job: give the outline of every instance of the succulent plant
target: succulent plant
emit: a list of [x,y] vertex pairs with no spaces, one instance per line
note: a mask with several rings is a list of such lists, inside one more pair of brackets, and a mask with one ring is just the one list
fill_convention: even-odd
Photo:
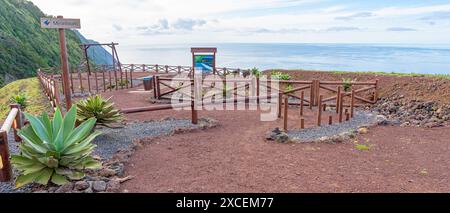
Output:
[[11,155],[11,163],[20,171],[20,175],[16,180],[16,187],[20,187],[32,182],[45,185],[50,181],[55,184],[62,185],[72,180],[79,180],[85,176],[83,170],[100,168],[102,164],[90,156],[96,145],[91,143],[101,132],[91,132],[96,122],[95,118],[88,119],[75,128],[76,114],[76,108],[74,105],[64,117],[58,107],[56,111],[53,119],[51,120],[46,112],[39,116],[35,116],[25,113],[25,117],[29,120],[29,125],[27,125],[19,131],[19,136],[24,140],[20,147],[20,155]]
[[103,126],[110,127],[109,124],[120,122],[123,118],[119,110],[114,108],[114,103],[110,102],[111,97],[107,99],[103,99],[100,94],[99,95],[91,96],[86,99],[80,101],[76,104],[77,108],[77,118],[79,122],[85,121],[91,118],[96,118],[97,122],[96,124]]

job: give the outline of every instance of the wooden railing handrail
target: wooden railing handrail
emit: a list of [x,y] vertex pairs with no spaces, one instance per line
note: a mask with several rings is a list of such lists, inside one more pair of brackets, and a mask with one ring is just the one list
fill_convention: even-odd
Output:
[[9,113],[5,121],[0,129],[0,131],[4,131],[8,134],[12,126],[14,121],[16,118],[18,114],[19,110],[18,108],[13,108]]

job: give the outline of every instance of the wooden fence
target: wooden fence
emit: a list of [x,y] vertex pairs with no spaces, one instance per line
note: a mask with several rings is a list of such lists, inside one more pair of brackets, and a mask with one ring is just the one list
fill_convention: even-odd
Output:
[[57,107],[61,106],[60,103],[61,96],[59,88],[60,88],[60,80],[55,78],[51,75],[49,75],[38,70],[37,75],[38,78],[42,86],[44,91],[50,102],[54,110]]
[[20,105],[16,104],[10,105],[11,109],[5,121],[0,129],[0,182],[6,182],[11,180],[12,176],[12,170],[9,158],[10,158],[9,152],[8,139],[8,134],[12,128],[14,131],[14,137],[16,142],[20,142],[21,138],[18,135],[18,130],[22,128],[23,124],[23,115],[20,108]]
[[[91,71],[91,75],[89,75],[85,67],[72,67],[69,75],[71,92],[75,95],[82,94],[95,94],[103,92],[124,89],[128,89],[140,85],[136,80],[153,74],[178,75],[176,74],[187,74],[187,76],[192,77],[193,68],[189,66],[176,66],[152,64],[122,64],[116,66],[108,65],[92,66]],[[250,71],[249,69],[230,68],[215,68],[212,73],[222,77],[231,74],[238,75],[249,75]],[[41,68],[40,71],[59,80],[61,79],[59,67],[53,68]]]

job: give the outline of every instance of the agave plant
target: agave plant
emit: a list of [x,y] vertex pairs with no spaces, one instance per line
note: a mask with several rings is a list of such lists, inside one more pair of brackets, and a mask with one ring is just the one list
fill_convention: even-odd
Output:
[[97,96],[92,96],[84,100],[82,100],[77,103],[77,114],[79,122],[85,121],[91,118],[96,118],[97,122],[96,124],[108,127],[110,127],[109,124],[115,123],[121,121],[123,118],[119,111],[113,107],[114,103],[110,102],[110,98],[104,99],[99,95],[95,95]]
[[26,118],[28,119],[30,124],[26,126],[19,131],[19,136],[23,139],[23,143],[19,145],[21,151],[19,155],[12,155],[11,160],[12,164],[19,170],[21,174],[16,180],[16,187],[21,187],[24,185],[32,182],[45,185],[50,181],[55,184],[60,185],[67,183],[69,180],[79,180],[85,176],[83,169],[96,169],[101,167],[101,163],[94,159],[90,155],[96,146],[91,143],[94,138],[101,134],[100,132],[91,132],[97,120],[93,117],[75,128],[76,114],[76,108],[75,106],[70,109],[68,113],[63,117],[58,107],[55,113],[54,117],[51,121],[48,114],[44,113],[40,116],[35,116],[25,113]]

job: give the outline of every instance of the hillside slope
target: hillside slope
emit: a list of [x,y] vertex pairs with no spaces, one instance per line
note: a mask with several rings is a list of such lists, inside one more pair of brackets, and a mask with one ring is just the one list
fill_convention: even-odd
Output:
[[51,108],[50,103],[46,97],[44,92],[37,78],[29,78],[15,81],[11,83],[0,89],[0,120],[5,119],[10,110],[9,106],[11,97],[20,93],[25,95],[27,98],[27,103],[28,105],[25,111],[34,114],[40,114],[45,111],[51,112],[52,106]]
[[[0,0],[0,87],[9,82],[19,79],[34,76],[36,69],[40,67],[52,67],[59,66],[60,62],[60,55],[58,33],[57,29],[42,29],[40,26],[40,18],[47,16],[36,6],[32,2],[24,0]],[[76,31],[66,30],[66,39],[69,57],[69,62],[71,66],[77,66],[84,57],[80,47],[81,39],[86,39]],[[98,47],[95,52],[101,53],[94,56],[89,53],[91,59],[95,58],[94,62],[108,62],[104,58],[108,56],[102,47]]]

